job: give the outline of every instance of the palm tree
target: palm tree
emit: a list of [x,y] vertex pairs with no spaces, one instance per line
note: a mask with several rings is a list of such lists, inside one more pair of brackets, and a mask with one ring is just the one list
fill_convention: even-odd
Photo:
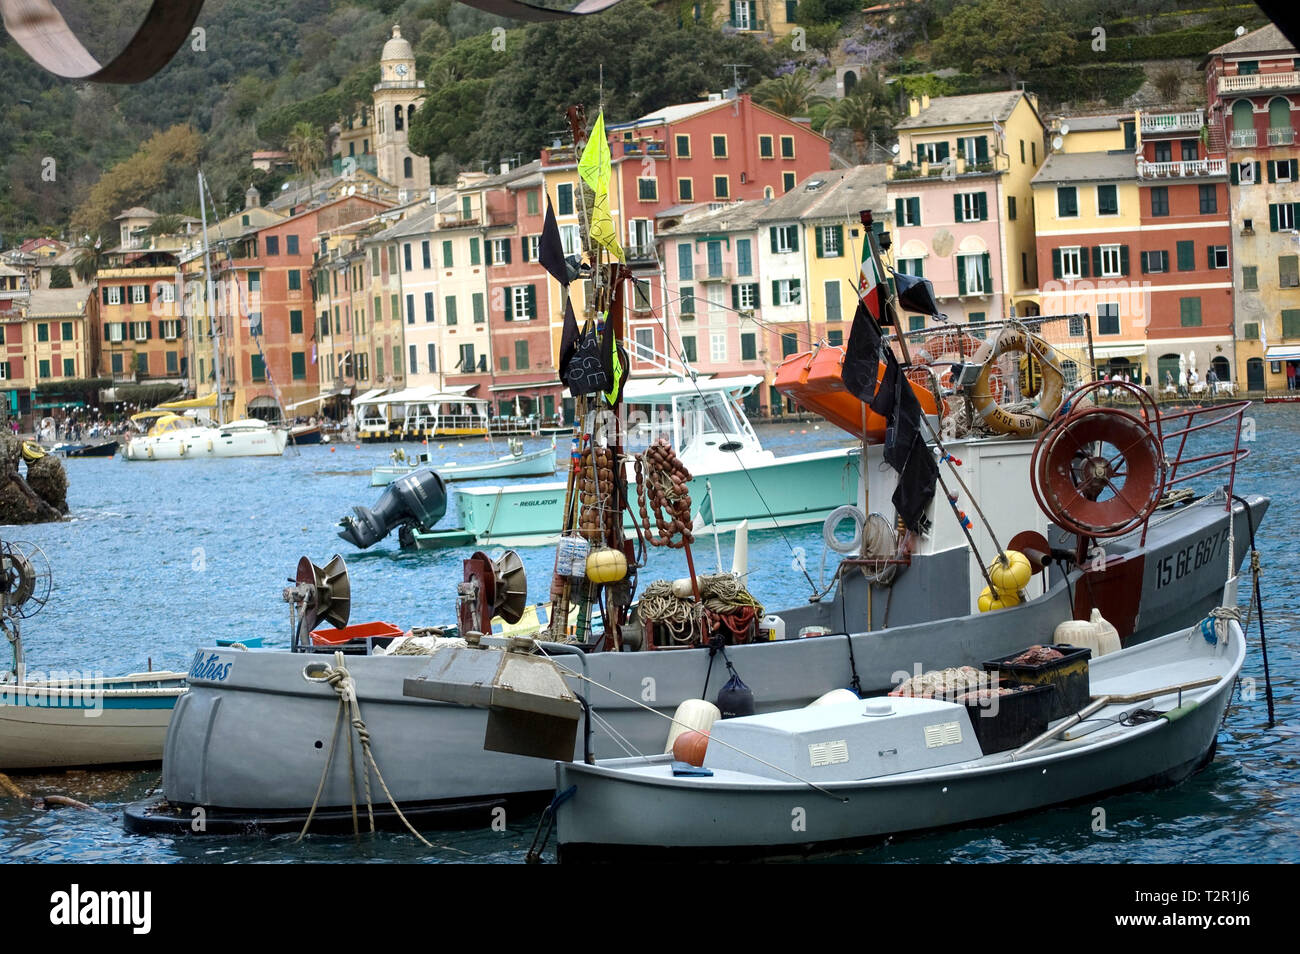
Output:
[[806,70],[801,69],[793,73],[766,80],[754,87],[753,96],[754,102],[787,116],[806,115],[810,108],[824,101],[825,98],[815,93],[815,87]]
[[183,222],[181,215],[173,213],[165,213],[158,216],[150,225],[147,230],[147,234],[154,236],[174,235],[182,230]]
[[871,91],[860,94],[855,93],[840,100],[833,105],[826,119],[824,130],[846,129],[852,133],[855,147],[860,154],[865,147],[869,136],[874,132],[889,131],[891,123],[890,111],[879,102]]
[[317,127],[307,121],[300,121],[293,126],[286,140],[286,149],[300,177],[306,176],[313,184],[315,171],[324,158],[324,142]]
[[73,271],[84,284],[93,280],[102,266],[104,256],[103,241],[97,236],[93,238],[89,235],[85,235],[76,247],[76,256],[73,263]]

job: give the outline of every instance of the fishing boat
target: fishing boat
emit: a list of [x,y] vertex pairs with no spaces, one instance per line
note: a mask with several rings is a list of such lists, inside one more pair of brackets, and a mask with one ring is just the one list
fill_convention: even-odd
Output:
[[1212,760],[1217,735],[1247,650],[1242,629],[1234,619],[1206,619],[1202,623],[1090,662],[1091,703],[1040,736],[1017,747],[986,753],[975,731],[986,718],[1012,719],[1015,714],[944,699],[893,697],[859,700],[714,722],[700,768],[676,763],[673,754],[556,764],[555,827],[560,861],[639,857],[712,858],[792,855],[846,848],[902,834],[989,821],[1130,788],[1174,784]]
[[59,445],[52,449],[66,458],[114,457],[121,443],[116,440],[108,440],[91,444],[77,443]]
[[[693,516],[711,488],[693,483],[677,451],[726,456],[760,485],[761,451],[735,405],[736,382],[655,381],[653,403],[667,403],[671,420],[648,418],[645,451],[631,453],[631,427],[599,427],[634,387],[588,362],[566,376],[584,437],[571,449],[569,483],[555,486],[553,534],[560,530],[545,629],[488,637],[494,616],[513,624],[526,604],[527,584],[517,554],[475,554],[464,562],[455,627],[403,627],[380,621],[347,626],[351,595],[341,557],[322,568],[300,563],[295,586],[281,595],[299,609],[288,653],[203,647],[167,736],[161,798],[130,806],[124,815],[130,831],[186,831],[194,808],[203,808],[209,833],[301,828],[306,816],[349,825],[364,779],[346,758],[330,758],[340,732],[364,744],[384,771],[385,789],[406,815],[431,824],[555,790],[552,765],[499,749],[512,731],[483,710],[410,691],[442,669],[439,639],[458,634],[492,650],[531,647],[571,674],[609,735],[594,742],[594,755],[663,751],[663,716],[721,689],[724,661],[753,691],[756,714],[801,708],[837,685],[868,695],[886,692],[915,668],[982,664],[1098,610],[1127,648],[1198,623],[1221,603],[1225,570],[1238,568],[1268,507],[1268,498],[1235,491],[1244,402],[1162,416],[1143,403],[1133,411],[1096,406],[1087,387],[1056,394],[1061,414],[1015,414],[995,402],[989,384],[1009,377],[1001,363],[1009,340],[1032,352],[1044,378],[1063,364],[1024,323],[1008,322],[989,327],[989,350],[971,361],[971,402],[1005,431],[943,437],[965,398],[929,402],[944,419],[928,441],[920,435],[930,385],[903,384],[891,344],[846,355],[845,378],[895,383],[885,440],[834,458],[836,488],[856,506],[822,515],[828,547],[839,554],[829,581],[792,573],[787,608],[760,607],[736,576],[701,577],[693,568]],[[441,519],[446,502],[435,474],[417,471],[391,486],[373,511],[357,513],[356,539],[370,540]],[[621,340],[626,268],[589,245],[594,288],[582,326],[565,330],[565,338],[610,349]],[[653,581],[636,542],[683,549],[690,578]],[[764,496],[766,509],[821,493],[813,479],[789,470]],[[423,652],[390,652],[379,644],[408,632],[427,641]],[[843,515],[856,525],[853,541],[830,543]],[[611,479],[628,456],[635,458],[631,481]],[[360,715],[339,719],[340,701],[354,698]],[[898,462],[904,436],[915,465]],[[631,534],[621,513],[641,511]],[[883,343],[878,324],[861,327]],[[329,618],[339,633],[314,626]]]
[[289,429],[288,443],[298,446],[306,446],[330,442],[328,437],[320,424],[302,424],[294,426]]
[[185,692],[185,674],[176,672],[147,672],[107,678],[101,673],[50,672],[43,677],[27,670],[19,622],[36,614],[45,604],[50,594],[50,573],[44,555],[35,545],[7,542],[0,544],[0,576],[4,581],[0,625],[13,648],[13,668],[0,675],[0,771],[155,762],[161,760],[166,731],[176,702]]
[[[660,439],[668,440],[691,475],[688,488],[705,525],[730,533],[743,520],[756,530],[821,523],[838,507],[854,503],[858,488],[859,448],[854,446],[779,457],[763,447],[739,402],[763,381],[755,376],[718,377],[701,376],[628,381],[622,396],[630,449],[647,447]],[[464,545],[509,547],[554,545],[561,529],[566,483],[464,487],[456,492],[456,527],[413,532],[412,538],[418,550]],[[623,518],[626,531],[632,532],[634,516],[630,513]],[[625,476],[634,481],[630,463]]]
[[[554,438],[548,448],[525,452],[521,440],[510,439],[510,453],[486,462],[461,464],[451,461],[437,467],[438,474],[446,481],[453,481],[510,477],[530,477],[552,475],[556,472],[556,454]],[[394,451],[392,464],[371,468],[371,486],[385,486],[418,468],[434,466],[431,453],[407,454],[403,451]]]

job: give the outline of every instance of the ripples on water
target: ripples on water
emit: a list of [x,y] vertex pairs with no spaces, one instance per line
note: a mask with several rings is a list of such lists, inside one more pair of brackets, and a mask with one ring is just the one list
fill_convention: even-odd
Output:
[[[23,628],[30,669],[100,670],[109,675],[152,667],[186,669],[195,646],[222,637],[263,636],[267,646],[288,646],[287,610],[279,594],[302,554],[321,564],[336,551],[347,559],[353,583],[353,620],[384,619],[404,626],[452,621],[464,551],[399,552],[393,542],[362,554],[335,537],[335,522],[355,504],[371,504],[382,490],[368,487],[369,467],[385,462],[389,447],[351,444],[304,448],[283,458],[140,464],[116,460],[68,460],[72,520],[56,525],[5,529],[2,537],[36,542],[49,556],[55,584],[48,606]],[[1104,798],[1107,831],[1092,832],[1093,805],[1058,808],[993,826],[902,839],[834,859],[841,862],[1032,861],[1091,862],[1231,862],[1300,860],[1297,680],[1300,589],[1287,546],[1298,530],[1293,498],[1294,448],[1300,445],[1300,407],[1252,407],[1258,438],[1239,478],[1238,491],[1267,493],[1274,499],[1259,542],[1278,727],[1267,730],[1257,629],[1244,672],[1260,685],[1256,702],[1238,701],[1219,736],[1217,759],[1206,770],[1173,789]],[[429,840],[460,850],[430,852],[409,835],[381,834],[356,843],[349,837],[318,837],[296,846],[292,838],[141,838],[122,832],[120,807],[147,794],[158,781],[158,769],[12,776],[29,793],[66,793],[99,809],[34,812],[0,796],[0,856],[7,860],[65,862],[520,861],[531,842],[537,815],[512,817],[508,831],[434,832]],[[770,608],[799,602],[806,586],[793,566],[792,549],[803,548],[815,579],[822,549],[820,527],[751,534],[751,589]],[[760,427],[764,445],[782,455],[842,443],[838,430],[802,425]],[[545,599],[553,551],[522,549],[533,599]],[[435,447],[444,462],[488,459],[501,451],[479,441]],[[682,552],[658,550],[646,579],[686,575]],[[711,572],[715,562],[712,538],[702,537],[695,548],[698,568]],[[730,539],[722,538],[723,563],[730,565]]]

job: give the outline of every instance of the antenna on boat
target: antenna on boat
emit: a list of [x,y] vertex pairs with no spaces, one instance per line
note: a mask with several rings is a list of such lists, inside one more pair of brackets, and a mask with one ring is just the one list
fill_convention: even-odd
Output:
[[218,325],[215,306],[214,283],[211,265],[210,248],[207,229],[205,194],[205,178],[200,167],[198,174],[198,186],[202,228],[205,284],[205,300],[213,351],[214,384],[217,397],[217,412],[218,424],[224,424],[224,413],[222,397],[222,373],[220,357]]

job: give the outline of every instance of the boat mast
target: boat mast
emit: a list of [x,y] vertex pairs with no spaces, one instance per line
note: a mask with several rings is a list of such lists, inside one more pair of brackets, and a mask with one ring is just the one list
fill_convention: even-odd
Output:
[[219,425],[224,424],[224,411],[222,397],[222,371],[220,357],[219,335],[214,296],[214,285],[207,229],[204,177],[200,169],[198,176],[198,183],[203,241],[206,310],[208,314],[213,353],[213,363],[215,378],[217,421]]

